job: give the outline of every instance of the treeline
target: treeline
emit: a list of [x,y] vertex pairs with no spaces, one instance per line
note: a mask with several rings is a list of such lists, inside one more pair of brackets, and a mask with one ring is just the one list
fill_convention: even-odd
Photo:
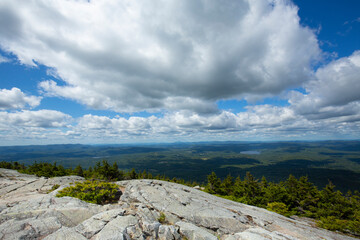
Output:
[[360,234],[360,195],[359,191],[343,193],[335,189],[335,186],[330,182],[324,189],[320,190],[312,183],[308,181],[307,177],[303,176],[298,179],[292,175],[285,181],[278,183],[268,182],[264,176],[260,181],[256,179],[248,172],[243,180],[238,176],[235,180],[230,174],[224,180],[220,180],[213,171],[208,177],[208,183],[206,187],[206,191],[212,194],[216,194],[222,197],[232,200],[264,208],[278,213],[287,216],[295,215],[313,218],[318,220],[318,226],[326,229],[348,233],[359,236]]
[[120,170],[116,162],[112,166],[105,160],[96,163],[94,167],[89,167],[88,169],[84,169],[79,165],[73,169],[71,168],[65,168],[61,165],[44,162],[40,163],[35,162],[32,165],[26,166],[17,162],[6,162],[4,161],[0,162],[0,168],[4,168],[16,170],[22,173],[28,174],[35,175],[39,177],[54,177],[74,175],[80,176],[86,179],[93,179],[111,181],[117,181],[135,179],[154,179],[168,181],[190,186],[200,185],[196,182],[186,181],[182,179],[175,178],[170,178],[164,175],[154,175],[146,171],[146,170],[138,172],[134,169],[127,171]]
[[[248,172],[243,180],[239,177],[235,178],[229,175],[223,180],[218,178],[213,171],[208,177],[207,185],[203,186],[208,193],[214,194],[235,201],[264,208],[286,216],[297,215],[317,219],[318,226],[327,229],[335,231],[340,231],[358,236],[360,236],[360,195],[359,191],[343,193],[335,189],[335,186],[330,182],[324,189],[320,190],[304,176],[298,179],[291,175],[287,180],[279,183],[268,182],[264,176],[260,181],[256,179]],[[186,182],[182,179],[170,178],[163,175],[158,175],[154,176],[146,171],[138,172],[133,169],[129,171],[123,171],[119,169],[117,164],[110,165],[105,159],[101,162],[97,162],[95,166],[84,169],[79,165],[73,169],[64,167],[55,163],[35,163],[29,166],[15,162],[0,162],[0,168],[15,169],[22,173],[31,174],[39,176],[50,177],[73,175],[81,176],[87,179],[94,179],[112,181],[116,181],[134,179],[155,179],[168,181],[191,186],[201,185],[195,182]]]

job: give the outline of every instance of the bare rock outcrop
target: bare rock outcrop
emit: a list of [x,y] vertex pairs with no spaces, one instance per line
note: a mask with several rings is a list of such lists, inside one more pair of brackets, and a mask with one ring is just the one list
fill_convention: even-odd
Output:
[[[123,193],[118,203],[104,206],[88,203],[70,197],[56,198],[56,192],[73,182],[83,181],[83,178],[72,176],[54,178],[48,179],[19,173],[12,170],[0,169],[0,239],[128,239],[172,239],[176,240],[185,239],[215,239],[233,240],[252,239],[282,239],[286,240],[299,239],[356,239],[348,236],[317,228],[307,222],[288,218],[266,210],[216,197],[190,187],[156,180],[134,180],[117,182]],[[56,184],[62,187],[50,193],[46,193]]]

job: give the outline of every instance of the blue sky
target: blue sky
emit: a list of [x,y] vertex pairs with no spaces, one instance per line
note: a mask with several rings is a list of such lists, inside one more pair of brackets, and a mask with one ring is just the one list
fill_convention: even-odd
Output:
[[294,140],[360,139],[360,2],[355,0],[339,1],[334,0],[254,1],[230,1],[224,4],[219,1],[156,1],[149,3],[130,1],[55,1],[51,3],[44,1],[29,1],[25,3],[11,0],[0,2],[0,145],[48,144],[53,143],[119,143],[224,140],[252,140],[269,141]]
[[303,0],[296,0],[295,3],[299,8],[299,15],[301,18],[301,23],[314,29],[320,29],[317,35],[320,42],[320,45],[323,51],[330,53],[334,52],[339,57],[346,57],[351,55],[356,50],[360,49],[360,34],[359,36],[360,29],[359,14],[360,2],[355,0],[340,1],[336,0],[328,0],[330,1],[322,0],[315,1]]

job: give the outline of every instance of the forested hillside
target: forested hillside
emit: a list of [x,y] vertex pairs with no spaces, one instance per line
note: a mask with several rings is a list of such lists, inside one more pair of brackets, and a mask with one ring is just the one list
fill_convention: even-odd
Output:
[[360,141],[324,141],[320,142],[220,142],[186,143],[134,145],[85,145],[75,144],[32,146],[22,146],[0,147],[0,161],[15,162],[28,166],[36,163],[56,163],[67,168],[74,168],[80,165],[83,169],[95,168],[98,161],[104,159],[112,166],[115,162],[121,170],[128,171],[134,168],[141,172],[145,171],[154,175],[165,175],[171,178],[180,178],[189,181],[205,182],[208,174],[213,171],[223,180],[229,173],[233,176],[244,176],[247,172],[251,172],[253,176],[259,179],[264,175],[268,181],[276,182],[285,181],[291,173],[298,178],[305,176],[319,188],[324,188],[331,181],[343,192],[360,190]]

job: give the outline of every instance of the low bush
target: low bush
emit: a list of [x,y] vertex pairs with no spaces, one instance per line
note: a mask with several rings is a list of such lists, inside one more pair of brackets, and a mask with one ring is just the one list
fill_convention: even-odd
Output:
[[61,197],[67,196],[74,197],[87,202],[104,205],[103,204],[113,203],[118,201],[121,195],[121,192],[117,184],[107,182],[99,181],[91,181],[89,180],[84,182],[78,182],[73,186],[68,187],[61,190],[56,196]]
[[288,210],[288,208],[284,203],[280,202],[271,202],[273,203],[268,203],[267,206],[267,210],[275,212],[282,215],[289,216],[290,216],[290,214]]

